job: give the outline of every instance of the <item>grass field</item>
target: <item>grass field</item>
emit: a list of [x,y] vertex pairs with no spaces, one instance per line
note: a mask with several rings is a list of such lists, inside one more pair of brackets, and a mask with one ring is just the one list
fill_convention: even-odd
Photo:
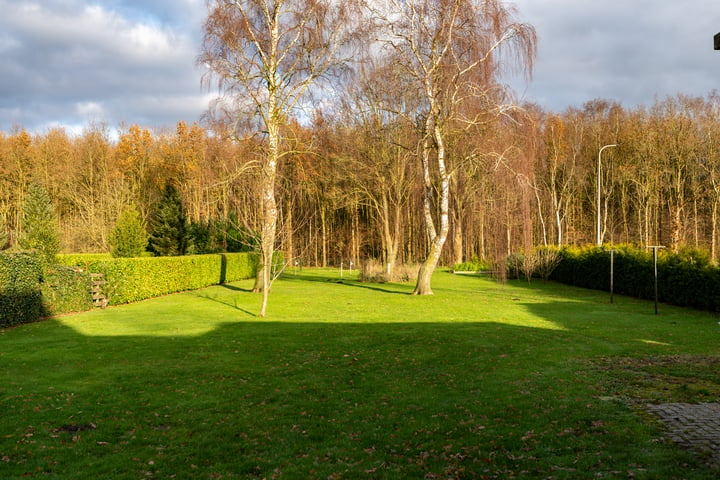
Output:
[[483,278],[438,272],[433,281],[434,297],[413,297],[411,284],[361,284],[330,270],[305,270],[276,282],[266,318],[257,318],[261,297],[250,293],[251,281],[169,296],[138,303],[57,318],[0,332],[0,478],[117,479],[170,478],[394,479],[513,478],[590,479],[594,478],[713,479],[718,475],[698,457],[664,440],[659,424],[641,408],[642,404],[670,401],[708,402],[720,400],[720,327],[716,316],[662,305],[657,317],[650,303],[617,296],[611,305],[606,294],[542,282],[499,284]]

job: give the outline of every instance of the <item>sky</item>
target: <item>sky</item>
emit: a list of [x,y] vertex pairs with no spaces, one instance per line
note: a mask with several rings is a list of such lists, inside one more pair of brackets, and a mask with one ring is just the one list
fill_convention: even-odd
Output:
[[650,106],[658,100],[677,95],[705,96],[716,89],[720,90],[720,51],[713,51],[713,36],[720,31],[720,3],[716,0],[513,0],[523,21],[534,25],[538,36],[538,57],[532,82],[510,82],[522,99],[536,103],[545,109],[560,112],[571,106],[578,107],[593,99],[605,99],[619,102],[628,109],[643,105]]
[[[203,71],[195,65],[201,39],[201,26],[207,14],[205,0],[0,0],[0,132],[21,127],[38,134],[60,126],[74,134],[94,123],[105,123],[110,129],[135,124],[150,128],[172,128],[181,120],[191,123],[200,119],[214,95],[200,84]],[[521,20],[537,28],[539,53],[532,81],[513,79],[507,80],[522,100],[536,103],[545,109],[558,112],[599,98],[616,101],[629,108],[679,94],[703,96],[720,87],[720,51],[713,51],[713,35],[720,31],[720,2],[715,0],[513,0]]]

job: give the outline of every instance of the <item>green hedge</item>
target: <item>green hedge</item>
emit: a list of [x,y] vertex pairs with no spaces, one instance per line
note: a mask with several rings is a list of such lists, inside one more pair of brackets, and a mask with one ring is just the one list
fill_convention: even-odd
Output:
[[224,253],[219,254],[160,257],[118,258],[76,255],[61,258],[62,262],[89,268],[90,273],[103,273],[105,282],[102,290],[111,304],[122,304],[177,292],[202,288],[208,286],[250,278],[254,276],[257,263],[256,255],[249,253]]
[[[614,292],[638,298],[654,299],[654,274],[653,255],[651,250],[627,245],[601,247],[567,247],[560,250],[562,259],[550,278],[556,281],[586,288],[609,291],[610,279],[610,249],[614,250]],[[706,254],[693,250],[686,250],[676,253],[665,249],[658,252],[658,293],[659,301],[675,305],[713,311],[720,311],[720,268],[709,263]]]
[[7,253],[0,253],[0,329],[35,321],[48,314],[42,298],[41,283],[43,279],[41,258],[36,254],[24,253],[11,254]]
[[47,269],[44,274],[41,289],[45,306],[49,314],[59,314],[89,310],[93,308],[91,289],[91,279],[88,272],[59,265],[56,265]]

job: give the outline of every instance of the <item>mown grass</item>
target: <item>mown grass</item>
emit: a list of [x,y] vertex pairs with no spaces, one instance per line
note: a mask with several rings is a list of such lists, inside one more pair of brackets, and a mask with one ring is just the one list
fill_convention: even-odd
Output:
[[240,282],[46,321],[0,332],[0,478],[282,478],[286,479],[525,478],[586,478],[711,479],[718,475],[694,455],[664,440],[660,426],[640,408],[644,401],[718,401],[720,391],[717,317],[663,305],[657,317],[649,303],[616,296],[614,305],[601,293],[552,284],[518,282],[502,285],[482,278],[436,273],[433,297],[411,297],[412,284],[360,284],[333,271],[305,270],[276,282],[267,318],[256,318],[260,299],[249,291],[252,282]]

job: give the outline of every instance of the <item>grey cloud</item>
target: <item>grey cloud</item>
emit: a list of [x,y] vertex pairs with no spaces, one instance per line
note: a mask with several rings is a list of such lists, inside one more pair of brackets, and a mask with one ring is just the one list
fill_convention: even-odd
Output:
[[[601,2],[586,0],[514,0],[524,20],[536,26],[539,38],[539,57],[533,83],[526,88],[525,98],[553,110],[562,110],[569,106],[581,106],[584,102],[598,98],[617,100],[627,107],[652,104],[655,99],[679,93],[702,96],[717,88],[720,71],[720,52],[712,51],[712,37],[720,28],[720,5],[714,0],[688,0],[681,2],[659,2],[652,0],[608,0]],[[526,87],[516,83],[521,91]]]

